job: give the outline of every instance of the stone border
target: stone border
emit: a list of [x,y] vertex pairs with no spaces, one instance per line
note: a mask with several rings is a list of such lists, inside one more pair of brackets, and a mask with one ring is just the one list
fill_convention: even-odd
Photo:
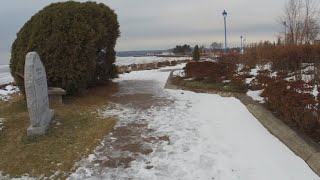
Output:
[[[213,90],[206,91],[206,90],[197,89],[192,91],[199,93],[217,94],[223,97],[234,97],[241,101],[241,103],[245,105],[248,110],[268,131],[277,138],[299,157],[302,158],[317,175],[320,176],[320,145],[309,138],[305,136],[298,133],[288,126],[282,121],[276,117],[267,109],[257,102],[251,98],[244,94],[230,92],[226,92]],[[169,76],[165,86],[166,89],[173,89],[190,90],[186,88],[177,86],[172,84],[171,80],[173,76],[173,70]]]

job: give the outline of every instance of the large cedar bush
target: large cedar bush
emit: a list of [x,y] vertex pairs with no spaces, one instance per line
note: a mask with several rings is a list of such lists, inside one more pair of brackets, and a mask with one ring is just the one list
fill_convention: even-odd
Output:
[[10,67],[12,75],[21,90],[24,90],[24,82],[23,78],[25,59],[26,54],[31,51],[37,51],[46,69],[49,86],[54,86],[63,88],[67,90],[68,94],[72,94],[95,84],[99,81],[109,79],[114,77],[115,67],[113,63],[115,62],[115,48],[116,41],[120,34],[117,16],[109,7],[103,4],[98,4],[94,2],[87,2],[83,3],[70,1],[67,2],[51,4],[33,16],[22,28],[18,33],[15,41],[12,45]]

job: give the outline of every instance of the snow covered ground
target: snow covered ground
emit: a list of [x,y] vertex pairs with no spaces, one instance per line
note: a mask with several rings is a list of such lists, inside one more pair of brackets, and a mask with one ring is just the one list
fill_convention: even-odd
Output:
[[[224,98],[217,95],[196,93],[179,90],[166,90],[164,86],[170,71],[162,70],[139,71],[121,75],[117,81],[119,85],[119,91],[115,96],[124,97],[125,101],[121,103],[114,103],[112,107],[107,108],[100,113],[107,116],[119,116],[119,122],[117,127],[124,127],[133,122],[141,122],[146,123],[148,128],[153,130],[140,134],[141,138],[164,135],[169,137],[169,142],[164,141],[146,144],[154,150],[149,154],[142,154],[133,160],[129,168],[119,167],[115,168],[102,166],[101,162],[113,156],[119,156],[125,153],[115,150],[117,139],[112,135],[107,136],[95,152],[78,163],[79,167],[68,179],[134,179],[141,180],[145,179],[152,180],[192,180],[196,179],[205,180],[211,179],[220,180],[268,180],[272,179],[291,180],[314,180],[319,178],[302,159],[298,157],[262,126],[240,101],[234,98]],[[148,98],[141,102],[134,98],[130,99],[126,97],[138,97],[138,94],[150,95],[150,99],[156,99],[151,102]]]

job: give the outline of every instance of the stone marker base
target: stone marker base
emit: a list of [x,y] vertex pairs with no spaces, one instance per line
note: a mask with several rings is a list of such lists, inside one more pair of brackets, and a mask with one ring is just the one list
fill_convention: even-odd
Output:
[[33,136],[44,135],[48,129],[49,126],[52,119],[54,115],[54,110],[50,109],[49,110],[46,117],[41,122],[40,126],[34,127],[30,125],[27,130],[27,135],[29,136]]
[[64,89],[55,87],[49,87],[48,90],[49,101],[50,107],[54,107],[56,106],[63,105],[62,96],[66,95],[66,91]]

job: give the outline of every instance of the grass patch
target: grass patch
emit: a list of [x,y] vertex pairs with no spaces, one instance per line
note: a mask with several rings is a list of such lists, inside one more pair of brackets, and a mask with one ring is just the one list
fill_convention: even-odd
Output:
[[27,137],[26,130],[29,125],[29,116],[27,111],[26,102],[22,96],[18,96],[14,98],[9,102],[0,102],[0,112],[1,118],[5,118],[4,128],[0,133],[0,171],[13,177],[18,177],[26,173],[33,177],[38,177],[42,175],[48,177],[58,171],[64,172],[58,176],[63,177],[69,174],[75,162],[79,161],[83,157],[89,154],[109,131],[114,127],[116,120],[112,118],[104,118],[100,117],[97,111],[102,106],[107,105],[107,100],[110,95],[117,90],[116,84],[110,84],[112,85],[99,87],[89,90],[86,96],[72,97],[65,99],[66,105],[59,106],[54,108],[55,112],[54,122],[50,126],[46,136],[34,137]]
[[246,91],[246,89],[241,88],[236,85],[235,85],[232,83],[213,83],[205,79],[199,80],[186,80],[183,78],[178,77],[174,77],[172,80],[172,83],[178,86],[186,87],[187,88],[193,90],[199,89],[204,90],[213,90],[230,92],[234,92],[245,93]]

